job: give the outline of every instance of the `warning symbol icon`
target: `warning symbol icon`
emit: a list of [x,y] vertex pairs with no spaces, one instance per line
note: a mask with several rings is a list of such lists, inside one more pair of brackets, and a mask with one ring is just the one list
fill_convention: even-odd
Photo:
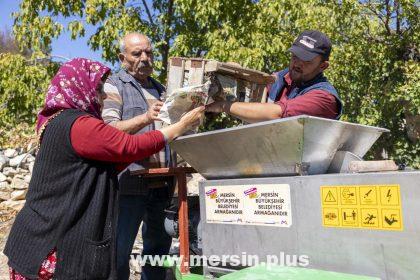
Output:
[[402,218],[399,209],[382,209],[382,224],[383,228],[388,229],[393,229],[402,230]]
[[387,205],[397,206],[399,205],[400,197],[400,193],[399,186],[395,185],[390,185],[392,186],[385,186],[380,188],[381,200],[381,204],[384,205],[389,206]]
[[337,208],[323,208],[323,225],[326,226],[339,226],[339,209]]
[[359,190],[360,192],[360,203],[363,205],[376,205],[377,203],[377,194],[376,187],[374,186],[361,186]]
[[360,225],[363,227],[378,228],[379,226],[379,220],[378,209],[374,208],[369,208],[371,209],[361,209],[362,224]]
[[327,196],[326,194],[325,202],[336,202],[336,200],[331,191],[328,191]]
[[356,189],[355,187],[342,187],[341,190],[341,203],[344,204],[357,204],[357,200]]
[[353,208],[349,209],[342,209],[341,221],[343,226],[358,226],[358,219],[359,221],[358,214],[358,209],[356,208]]
[[323,187],[321,188],[322,200],[322,204],[325,205],[338,205],[337,188],[330,187],[326,188],[327,187]]

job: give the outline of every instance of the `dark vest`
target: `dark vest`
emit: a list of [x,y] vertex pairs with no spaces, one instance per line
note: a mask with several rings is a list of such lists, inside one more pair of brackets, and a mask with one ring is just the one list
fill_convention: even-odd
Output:
[[[122,120],[127,120],[147,112],[148,108],[148,104],[140,84],[136,81],[134,77],[122,69],[117,73],[111,76],[109,79],[112,84],[117,87],[119,93],[122,99]],[[142,178],[138,176],[131,176],[129,172],[132,170],[137,170],[147,168],[148,158],[140,161],[130,164],[128,168],[120,174],[120,186],[121,194],[129,194],[133,195],[138,194],[147,194],[147,186],[150,184],[160,184],[165,185],[172,184],[173,179],[168,177],[154,178]],[[148,78],[158,93],[157,99],[159,99],[165,91],[165,88],[158,82],[152,78]],[[138,131],[136,134],[141,134],[155,129],[153,123]],[[170,158],[169,146],[166,146],[166,165],[169,166]]]
[[[300,87],[296,87],[288,94],[288,99],[292,99],[303,95],[312,90],[319,89],[327,92],[335,97],[337,101],[338,105],[339,113],[336,118],[337,120],[341,117],[343,105],[341,100],[336,90],[328,81],[322,73],[316,77],[312,80],[306,83]],[[286,86],[286,82],[284,80],[284,76],[289,72],[287,68],[277,73],[277,77],[276,81],[272,86],[269,93],[268,102],[271,103],[275,102],[280,96]]]
[[117,212],[117,174],[114,165],[85,159],[78,156],[71,145],[70,134],[72,125],[76,119],[87,113],[77,110],[69,109],[64,111],[51,121],[45,129],[41,145],[36,158],[32,177],[24,206],[17,216],[10,233],[4,252],[9,257],[9,265],[24,276],[38,279],[37,274],[42,262],[54,247],[57,251],[57,264],[54,279],[116,279],[115,244],[115,232]]

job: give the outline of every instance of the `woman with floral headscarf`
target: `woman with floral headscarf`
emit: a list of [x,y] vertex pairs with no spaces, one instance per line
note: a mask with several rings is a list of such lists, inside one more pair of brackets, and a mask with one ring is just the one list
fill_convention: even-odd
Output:
[[99,63],[86,59],[78,58],[63,64],[49,86],[44,107],[38,116],[37,130],[41,140],[35,163],[25,205],[17,216],[9,236],[4,252],[9,257],[10,279],[102,279],[116,279],[115,260],[115,235],[117,203],[117,173],[130,163],[149,156],[164,148],[165,144],[198,124],[205,107],[198,108],[188,113],[177,123],[158,131],[153,131],[140,135],[129,135],[105,124],[101,119],[102,100],[105,98],[102,86],[111,69]]

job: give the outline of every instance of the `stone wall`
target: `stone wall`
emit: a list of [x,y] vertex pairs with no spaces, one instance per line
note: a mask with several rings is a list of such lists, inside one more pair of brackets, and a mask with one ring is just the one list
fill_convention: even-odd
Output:
[[22,208],[25,202],[25,198],[30,180],[35,159],[34,155],[35,149],[31,144],[26,148],[8,149],[0,150],[0,220],[3,222],[15,216],[18,211]]

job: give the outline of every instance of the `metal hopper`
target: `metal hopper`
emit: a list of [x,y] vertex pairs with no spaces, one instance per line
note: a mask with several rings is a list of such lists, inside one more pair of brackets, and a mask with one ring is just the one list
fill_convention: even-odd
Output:
[[383,132],[389,132],[386,129],[303,115],[289,118],[263,122],[232,128],[181,137],[171,144],[171,148],[207,179],[226,178],[280,176],[301,174],[321,174],[326,173],[337,151],[348,151],[362,158]]

